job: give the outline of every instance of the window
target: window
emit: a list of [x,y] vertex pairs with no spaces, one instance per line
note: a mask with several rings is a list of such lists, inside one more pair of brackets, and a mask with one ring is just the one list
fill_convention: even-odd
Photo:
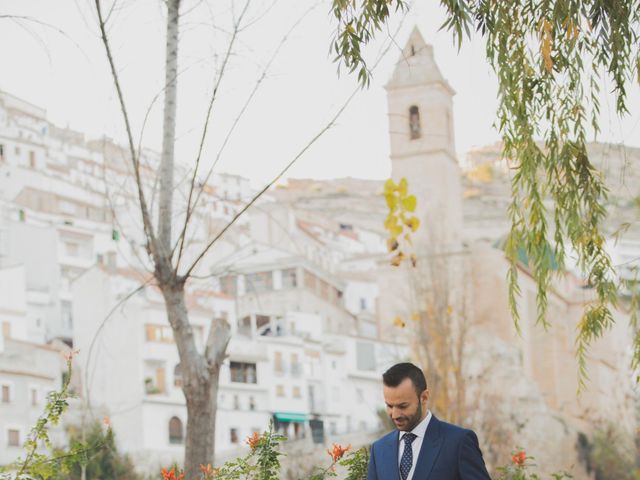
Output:
[[375,348],[373,344],[359,342],[356,344],[357,362],[357,369],[364,371],[374,371],[376,367],[375,352]]
[[409,110],[409,119],[410,139],[416,139],[420,138],[421,134],[420,117],[419,110],[417,106],[411,106]]
[[34,168],[36,167],[36,163],[35,152],[33,151],[29,151],[29,164],[30,168]]
[[146,341],[151,342],[173,343],[173,333],[171,327],[167,326],[157,325],[151,325],[147,324],[149,325],[145,325]]
[[293,397],[296,398],[301,398],[301,391],[300,387],[296,386],[294,386],[293,389]]
[[234,410],[239,410],[241,409],[240,404],[239,396],[238,395],[234,395],[233,399],[234,401]]
[[282,354],[281,352],[275,352],[274,357],[274,370],[278,373],[283,373],[284,371],[283,361]]
[[249,383],[253,384],[257,383],[256,367],[256,363],[236,362],[232,361],[230,364],[231,381],[238,383]]
[[269,291],[273,289],[273,285],[272,272],[268,271],[269,272],[258,272],[246,275],[245,277],[245,281],[247,292],[259,293]]
[[297,353],[292,353],[291,356],[291,372],[293,375],[298,376],[302,374],[302,367],[299,361],[299,358]]
[[367,310],[367,302],[366,298],[360,298],[360,310],[363,311]]
[[183,386],[183,380],[182,375],[181,368],[180,364],[177,364],[174,368],[174,386],[180,388]]
[[[249,410],[253,411],[256,410],[256,406],[255,399],[253,396],[250,396],[249,399]],[[253,430],[256,431],[258,430]]]
[[174,416],[169,421],[169,444],[182,444],[184,439],[183,426],[182,422],[179,418]]
[[11,389],[9,385],[2,385],[1,390],[1,402],[4,403],[10,403],[11,401]]
[[34,387],[31,387],[30,390],[30,395],[31,405],[33,406],[37,406],[38,404],[38,389]]
[[284,387],[283,385],[277,385],[276,388],[276,395],[279,397],[283,397],[285,396],[285,392]]
[[230,428],[230,442],[234,444],[237,444],[239,441],[237,428]]
[[8,446],[20,447],[20,434],[19,430],[15,429],[9,429],[7,430],[8,434]]
[[70,301],[61,301],[61,315],[63,324],[63,328],[69,331],[73,329],[72,305]]
[[297,288],[297,273],[296,268],[291,268],[282,270],[282,288]]
[[20,155],[20,148],[21,147],[17,146],[15,148],[15,153],[16,155]]
[[3,321],[2,324],[2,333],[3,337],[7,338],[11,338],[11,323],[7,321]]
[[4,145],[2,144],[0,144],[0,159],[3,159],[4,155]]

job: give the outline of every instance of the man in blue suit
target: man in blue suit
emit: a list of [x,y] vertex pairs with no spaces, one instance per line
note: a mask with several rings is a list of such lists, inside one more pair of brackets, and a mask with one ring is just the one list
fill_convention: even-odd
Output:
[[401,363],[395,365],[383,374],[383,391],[387,412],[398,429],[372,443],[367,480],[490,480],[478,443],[477,437],[473,431],[440,421],[427,408],[429,393],[423,372],[412,363]]

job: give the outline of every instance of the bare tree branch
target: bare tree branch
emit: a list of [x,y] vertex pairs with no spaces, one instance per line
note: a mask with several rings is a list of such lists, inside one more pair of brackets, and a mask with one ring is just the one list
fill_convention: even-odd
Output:
[[[332,127],[357,94],[361,90],[358,86],[350,95],[330,120],[300,151],[281,171],[278,175],[274,178],[261,190],[238,212],[234,216],[223,228],[205,247],[192,263],[185,273],[181,278],[188,278],[198,264],[217,240],[222,237],[231,226],[267,191],[285,175],[286,173],[307,150]],[[382,48],[376,60],[372,66],[371,70],[374,70],[379,64],[391,47],[392,42]],[[396,35],[401,27],[406,17],[406,12],[396,29]]]
[[[291,27],[282,38],[267,63],[253,88],[235,119],[226,135],[213,163],[209,169],[204,179],[201,183],[202,187],[200,188],[191,206],[191,196],[194,186],[192,182],[187,209],[187,216],[185,221],[183,230],[179,239],[181,251],[176,264],[176,272],[178,271],[181,254],[189,220],[193,212],[196,208],[202,194],[204,185],[208,183],[215,167],[220,159],[222,154],[236,127],[242,117],[246,111],[262,83],[266,77],[268,71],[291,34],[300,24],[309,13],[316,8],[320,4],[316,4],[307,10]],[[196,171],[194,169],[194,181]],[[201,156],[199,151],[198,158]],[[197,169],[198,163],[195,164]],[[202,150],[202,142],[200,147]]]
[[182,277],[187,278],[200,261],[206,254],[213,245],[258,199],[285,175],[286,173],[305,152],[335,124],[336,121],[360,90],[358,87],[351,94],[336,113],[324,127],[307,143],[291,161],[283,168],[279,174],[275,177],[246,204],[232,219],[207,245],[194,261]]
[[95,0],[95,5],[97,11],[102,40],[110,67],[117,93],[126,128],[128,143],[134,170],[144,229],[149,245],[149,249],[156,258],[158,253],[156,238],[153,229],[152,223],[144,194],[139,162],[134,144],[129,117],[127,111],[122,90],[112,54],[106,31],[106,25],[103,18],[100,0]]
[[186,232],[193,209],[191,207],[191,202],[196,179],[209,124],[214,103],[216,99],[218,90],[224,75],[242,20],[247,10],[251,0],[247,0],[238,20],[234,24],[234,29],[226,51],[222,65],[219,72],[216,76],[216,81],[214,86],[206,115],[193,173],[187,203],[187,209],[184,224],[179,239],[179,247],[178,256],[175,267],[175,272],[178,272],[179,266],[183,251]]

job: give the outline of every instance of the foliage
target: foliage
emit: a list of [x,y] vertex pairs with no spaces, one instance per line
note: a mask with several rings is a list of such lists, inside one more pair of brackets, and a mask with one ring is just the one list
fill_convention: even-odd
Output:
[[596,480],[640,480],[640,466],[636,464],[634,453],[637,449],[633,438],[623,433],[616,425],[609,423],[597,427],[590,438],[581,434],[579,442],[582,452],[582,458],[588,473],[593,473]]
[[384,186],[384,195],[389,211],[384,224],[385,229],[389,232],[389,237],[387,241],[388,250],[395,253],[391,261],[392,265],[399,266],[405,259],[410,258],[412,264],[414,267],[418,261],[414,252],[408,258],[401,247],[401,243],[409,247],[412,245],[411,234],[419,229],[420,221],[417,216],[411,214],[415,213],[417,202],[416,197],[408,192],[408,183],[406,178],[401,178],[397,184],[391,179],[387,180]]
[[[442,28],[449,30],[458,46],[474,31],[484,39],[488,61],[497,75],[499,106],[496,124],[503,137],[504,153],[512,168],[512,202],[509,209],[511,224],[507,253],[511,263],[509,274],[509,297],[512,314],[517,326],[519,319],[517,301],[519,294],[516,265],[518,248],[524,245],[537,286],[537,321],[546,327],[547,294],[553,274],[546,252],[547,244],[553,245],[557,261],[563,266],[568,252],[575,252],[577,262],[594,294],[579,324],[576,339],[580,386],[584,388],[587,377],[586,358],[589,345],[607,331],[613,323],[611,308],[617,304],[618,291],[611,261],[606,251],[603,224],[607,194],[602,175],[591,163],[586,146],[588,126],[599,134],[600,85],[611,81],[618,115],[627,113],[627,85],[633,78],[640,82],[640,2],[636,0],[605,1],[601,0],[440,0],[447,16]],[[339,23],[333,45],[340,60],[352,71],[367,66],[360,50],[384,25],[390,14],[389,6],[404,8],[404,0],[333,0],[333,13]],[[640,362],[640,350],[635,350],[635,363]],[[364,86],[369,79],[358,78]]]
[[86,478],[106,478],[114,480],[135,480],[139,478],[135,471],[133,463],[128,456],[119,454],[116,448],[115,436],[111,428],[104,428],[107,421],[99,422],[97,421],[90,425],[86,434],[86,438],[83,442],[81,431],[76,427],[69,428],[67,432],[70,445],[72,449],[76,449],[85,444],[94,445],[101,445],[101,448],[94,451],[89,454],[82,455],[77,458],[70,458],[67,462],[67,474],[63,477],[72,480],[78,480],[82,479],[81,466],[85,466]]
[[52,451],[53,447],[49,433],[50,427],[58,425],[63,414],[69,406],[68,401],[71,396],[70,389],[70,381],[73,369],[72,364],[73,358],[76,352],[71,352],[65,355],[67,367],[60,390],[50,392],[47,397],[47,402],[43,413],[32,428],[24,445],[25,458],[16,460],[13,464],[0,470],[0,480],[16,480],[66,478],[71,464],[102,448],[102,443],[89,444],[81,442],[77,442],[66,451],[58,450],[52,456],[47,451]]
[[[272,426],[269,430],[260,434],[256,432],[245,441],[251,449],[246,455],[225,463],[221,468],[214,468],[209,464],[200,466],[200,480],[276,480],[280,478],[281,463],[279,458],[283,455],[279,450],[279,446],[286,438],[273,432]],[[328,453],[332,462],[325,468],[316,467],[307,480],[323,480],[329,478],[337,477],[335,466],[339,465],[347,469],[345,480],[365,480],[368,463],[368,448],[362,448],[345,456],[352,446],[343,447],[337,444],[333,444],[333,448]],[[185,474],[177,465],[169,469],[161,469],[162,480],[181,480],[185,479]]]
[[[541,478],[538,474],[530,472],[530,469],[536,465],[533,462],[534,458],[527,455],[524,450],[516,450],[513,453],[510,465],[498,468],[499,475],[496,480],[541,480]],[[572,476],[564,472],[560,472],[551,474],[552,480],[572,479]]]

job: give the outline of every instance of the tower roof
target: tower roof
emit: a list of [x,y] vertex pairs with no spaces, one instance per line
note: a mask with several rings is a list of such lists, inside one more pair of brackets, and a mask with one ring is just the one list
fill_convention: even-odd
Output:
[[455,93],[451,87],[442,75],[435,61],[433,53],[433,47],[425,42],[417,26],[415,26],[405,46],[402,51],[391,78],[385,86],[386,90],[402,88],[435,83],[439,83],[449,90],[452,95]]

